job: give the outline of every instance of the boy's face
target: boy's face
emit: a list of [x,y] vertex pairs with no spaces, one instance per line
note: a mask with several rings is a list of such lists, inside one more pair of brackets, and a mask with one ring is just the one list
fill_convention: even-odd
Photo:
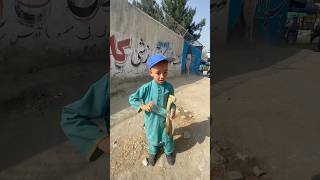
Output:
[[156,65],[151,68],[149,72],[151,77],[153,77],[154,80],[159,84],[161,84],[165,82],[167,76],[168,70],[168,63],[167,61],[163,61],[156,64]]

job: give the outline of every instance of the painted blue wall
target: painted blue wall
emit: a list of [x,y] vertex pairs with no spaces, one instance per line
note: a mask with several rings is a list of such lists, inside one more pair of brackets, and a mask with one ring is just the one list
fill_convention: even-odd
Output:
[[[257,0],[258,2],[256,8],[254,26],[254,39],[260,39],[266,41],[277,41],[281,39],[283,34],[285,30],[285,26],[288,10],[289,0]],[[235,38],[244,36],[245,32],[244,25],[241,21],[241,14],[244,0],[230,0],[229,8],[228,27],[228,33],[229,40]]]
[[267,1],[259,1],[259,3],[256,8],[256,13],[255,17],[256,23],[255,30],[257,38],[268,41],[277,41],[281,39],[283,34],[285,30],[285,25],[287,17],[289,1],[287,0],[271,0]]
[[229,8],[228,25],[228,29],[235,25],[237,21],[240,16],[242,9],[242,5],[244,1],[245,0],[230,0]]
[[186,60],[187,52],[189,45],[189,43],[188,42],[184,40],[183,49],[181,59],[182,57],[181,62],[181,72],[182,74],[186,72]]
[[[202,52],[197,48],[196,47],[192,47],[191,51],[192,55],[192,58],[190,66],[190,73],[197,74],[199,74],[200,63],[201,59]],[[182,50],[181,65],[181,72],[182,74],[186,73],[186,59],[188,51],[190,44],[188,41],[184,40],[183,51]]]
[[201,59],[201,54],[202,54],[200,50],[198,48],[194,47],[192,49],[192,60],[190,66],[190,72],[194,74],[199,74],[200,63]]

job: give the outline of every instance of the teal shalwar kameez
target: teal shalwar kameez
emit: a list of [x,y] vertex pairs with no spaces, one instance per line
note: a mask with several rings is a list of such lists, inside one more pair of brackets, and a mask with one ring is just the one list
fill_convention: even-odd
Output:
[[[157,153],[160,142],[164,143],[164,150],[166,155],[170,155],[173,151],[174,147],[173,136],[167,136],[165,129],[165,123],[166,119],[163,117],[152,112],[144,111],[144,121],[146,137],[148,142],[148,148],[149,154],[155,155]],[[162,84],[158,84],[156,81],[152,80],[153,81],[147,83],[143,85],[134,93],[129,97],[129,102],[133,108],[140,112],[141,108],[140,107],[141,103],[148,104],[151,100],[155,104],[162,107],[166,109],[167,105],[167,102],[169,95],[174,95],[174,89],[170,83],[166,82]],[[174,104],[170,107],[176,109]]]
[[[109,74],[107,74],[92,85],[90,87],[86,93],[81,99],[70,104],[64,107],[62,111],[62,115],[61,126],[65,134],[80,153],[82,155],[89,161],[93,161],[103,154],[103,151],[96,147],[109,133],[110,128],[109,89]],[[99,128],[97,120],[101,120],[103,117],[104,121],[104,125],[103,128]]]

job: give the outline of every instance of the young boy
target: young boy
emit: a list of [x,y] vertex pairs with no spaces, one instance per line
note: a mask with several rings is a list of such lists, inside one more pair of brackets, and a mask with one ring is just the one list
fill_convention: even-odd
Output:
[[[172,85],[166,81],[168,70],[168,61],[166,57],[161,54],[155,54],[149,58],[147,62],[147,66],[149,70],[149,73],[153,80],[143,85],[134,93],[129,97],[129,102],[133,108],[134,108],[139,112],[144,111],[144,121],[146,137],[147,137],[149,157],[147,160],[149,165],[154,166],[156,161],[156,155],[157,155],[160,143],[162,142],[168,163],[171,165],[173,165],[175,161],[174,153],[173,152],[174,148],[173,137],[172,135],[167,135],[165,128],[166,118],[157,114],[152,111],[152,107],[155,105],[166,109],[169,95],[174,95],[174,89]],[[174,119],[176,106],[173,103],[170,109],[170,117]]]

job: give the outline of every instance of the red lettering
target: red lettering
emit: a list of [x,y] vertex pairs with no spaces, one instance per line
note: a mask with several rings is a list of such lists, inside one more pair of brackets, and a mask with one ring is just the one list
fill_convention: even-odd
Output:
[[[124,49],[126,48],[130,48],[130,41],[131,41],[130,39],[126,39],[118,42],[117,43],[115,37],[113,34],[110,38],[110,45],[112,54],[115,60],[118,61],[122,62],[125,61],[125,54]],[[118,54],[117,52],[117,48],[121,53]]]

